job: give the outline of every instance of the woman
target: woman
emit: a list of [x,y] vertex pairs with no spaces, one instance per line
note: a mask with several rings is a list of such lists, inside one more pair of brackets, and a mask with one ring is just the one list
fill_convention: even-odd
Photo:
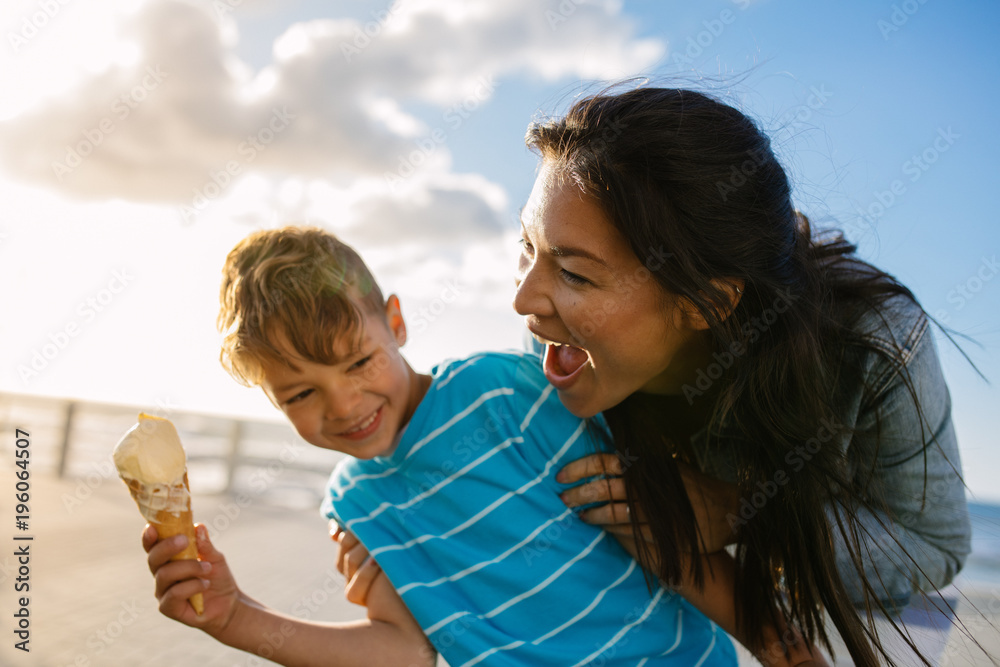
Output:
[[[949,400],[925,314],[909,290],[890,276],[853,256],[855,248],[838,235],[814,236],[805,217],[793,210],[786,176],[765,137],[742,113],[705,95],[687,90],[644,88],[579,100],[563,118],[531,125],[526,142],[542,156],[541,170],[522,218],[524,237],[514,307],[545,346],[544,371],[566,407],[579,417],[604,413],[613,434],[618,456],[594,456],[566,467],[560,481],[570,482],[607,471],[611,477],[584,484],[563,495],[568,506],[610,501],[581,515],[614,531],[645,567],[667,583],[701,583],[733,569],[735,631],[756,653],[765,649],[765,627],[787,617],[809,640],[827,644],[822,610],[829,614],[857,665],[893,662],[855,605],[888,613],[906,604],[912,591],[944,586],[956,575],[969,551],[970,532]],[[723,547],[735,544],[735,567]]]

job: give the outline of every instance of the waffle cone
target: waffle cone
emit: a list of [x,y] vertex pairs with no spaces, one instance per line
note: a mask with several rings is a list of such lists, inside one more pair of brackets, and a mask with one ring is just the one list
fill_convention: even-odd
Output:
[[[183,560],[197,560],[197,548],[195,531],[192,514],[187,476],[185,473],[182,484],[175,485],[161,484],[145,484],[133,479],[124,479],[140,511],[147,521],[156,528],[159,541],[182,534],[188,537],[188,544],[184,550],[171,558],[172,561]],[[197,593],[188,599],[197,614],[202,615],[204,611],[203,594]]]

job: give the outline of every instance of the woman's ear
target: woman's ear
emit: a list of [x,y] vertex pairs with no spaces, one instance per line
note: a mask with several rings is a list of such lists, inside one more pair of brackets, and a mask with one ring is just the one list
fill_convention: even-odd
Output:
[[407,337],[405,322],[401,312],[399,300],[397,296],[393,294],[387,297],[385,311],[387,324],[398,346],[401,347],[405,344]]
[[[732,314],[742,297],[745,283],[742,279],[710,279],[711,284],[725,295],[725,300],[721,312],[716,313],[720,322],[726,319]],[[680,296],[677,301],[677,312],[680,327],[700,331],[707,330],[710,325],[700,310],[688,299]]]

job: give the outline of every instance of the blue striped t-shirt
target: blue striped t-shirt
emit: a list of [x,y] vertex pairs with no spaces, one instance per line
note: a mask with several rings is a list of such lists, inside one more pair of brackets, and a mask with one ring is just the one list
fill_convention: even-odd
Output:
[[725,633],[681,597],[660,587],[650,592],[640,568],[609,533],[580,521],[557,495],[567,487],[555,482],[555,474],[568,462],[607,447],[602,422],[581,420],[567,411],[542,373],[536,355],[490,352],[434,367],[432,383],[391,456],[362,460],[346,457],[333,472],[323,512],[359,538],[383,569],[434,646],[452,667],[511,665],[736,665],[735,652]]

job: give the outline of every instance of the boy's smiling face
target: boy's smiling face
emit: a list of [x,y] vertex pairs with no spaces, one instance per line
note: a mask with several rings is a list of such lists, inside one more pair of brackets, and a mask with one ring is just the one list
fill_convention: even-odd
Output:
[[309,361],[296,354],[282,331],[276,331],[273,341],[290,365],[271,360],[262,362],[264,377],[261,385],[270,400],[286,415],[302,438],[317,447],[339,451],[363,459],[391,454],[397,443],[397,435],[408,422],[426,390],[422,377],[414,373],[400,353],[398,348],[406,341],[406,331],[396,297],[389,297],[384,317],[361,307],[362,321],[358,336],[339,335],[335,341],[337,361],[331,365]]

